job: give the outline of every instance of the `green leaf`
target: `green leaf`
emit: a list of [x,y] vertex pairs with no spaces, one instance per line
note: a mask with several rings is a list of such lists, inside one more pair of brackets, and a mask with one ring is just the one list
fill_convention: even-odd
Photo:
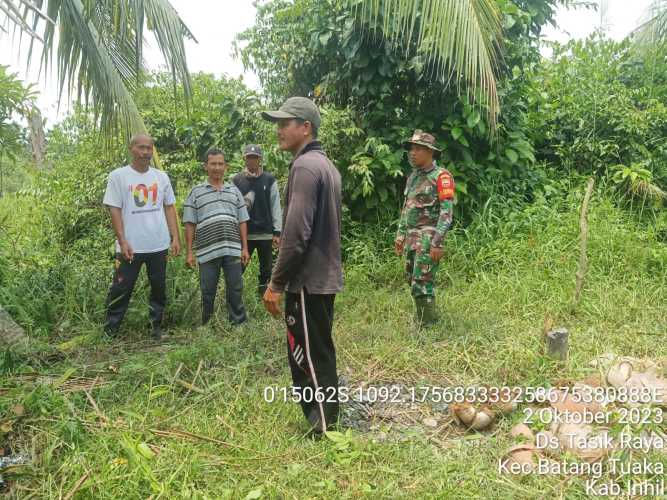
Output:
[[263,495],[263,487],[262,489],[261,487],[251,491],[246,495],[245,500],[256,500],[262,497]]
[[157,455],[153,451],[147,444],[142,442],[137,445],[137,451],[138,451],[140,455],[147,459],[152,459]]
[[473,128],[479,123],[481,118],[479,112],[475,109],[468,117],[467,119],[467,123],[468,127],[472,129]]
[[517,162],[518,158],[519,157],[517,152],[512,149],[509,148],[504,151],[505,155],[512,164],[514,164]]
[[461,128],[457,127],[453,129],[452,129],[451,133],[454,140],[458,141],[461,136],[462,136],[463,132]]

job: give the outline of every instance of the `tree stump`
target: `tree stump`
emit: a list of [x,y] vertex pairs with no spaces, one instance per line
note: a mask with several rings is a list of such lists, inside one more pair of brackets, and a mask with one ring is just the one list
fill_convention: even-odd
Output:
[[546,335],[547,347],[547,353],[549,357],[556,360],[565,361],[568,355],[568,341],[569,333],[567,329],[563,328],[560,328],[549,331]]

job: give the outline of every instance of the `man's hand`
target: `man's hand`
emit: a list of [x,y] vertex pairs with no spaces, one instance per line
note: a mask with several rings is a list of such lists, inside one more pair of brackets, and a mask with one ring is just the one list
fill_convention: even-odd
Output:
[[196,260],[194,255],[192,252],[188,252],[186,258],[186,266],[192,269],[195,269],[196,265]]
[[434,263],[438,263],[440,261],[444,254],[444,249],[441,247],[431,247],[430,250],[430,256]]
[[273,292],[269,285],[266,290],[263,297],[263,302],[266,309],[270,314],[276,318],[279,318],[281,315],[280,305],[279,303],[282,296],[282,292]]
[[123,240],[123,241],[119,243],[120,247],[120,251],[121,255],[127,262],[131,262],[133,259],[134,253],[132,248],[127,240]]
[[171,244],[171,253],[174,258],[180,254],[181,245],[180,247],[180,242],[178,239],[174,239]]
[[398,240],[398,238],[395,242],[395,254],[399,256],[403,254],[404,246],[404,240]]
[[273,236],[272,241],[272,245],[274,249],[278,249],[279,248],[281,239],[280,236]]
[[247,248],[243,248],[241,254],[241,262],[243,266],[247,266],[251,259],[249,252]]

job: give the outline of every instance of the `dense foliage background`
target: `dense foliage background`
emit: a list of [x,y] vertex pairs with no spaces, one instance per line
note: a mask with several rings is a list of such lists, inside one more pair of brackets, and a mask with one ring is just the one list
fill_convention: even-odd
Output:
[[[606,353],[667,360],[667,217],[664,206],[667,186],[667,44],[634,37],[618,43],[601,33],[562,45],[540,42],[541,28],[553,20],[555,7],[571,0],[475,0],[475,4],[498,4],[504,31],[498,70],[499,114],[495,119],[468,86],[440,80],[413,38],[390,44],[380,16],[375,27],[353,10],[364,0],[274,0],[259,3],[255,25],[237,38],[237,54],[260,75],[263,92],[252,91],[240,80],[195,73],[174,86],[172,74],[135,75],[126,56],[113,59],[125,72],[138,116],[155,138],[161,165],[175,184],[179,212],[191,186],[203,178],[202,153],[213,144],[226,150],[230,176],[242,168],[241,147],[251,141],[263,145],[266,165],[284,187],[290,157],[277,149],[273,125],[261,120],[258,113],[296,93],[316,99],[324,116],[319,138],[341,172],[344,184],[343,256],[346,288],[337,298],[334,325],[338,370],[347,382],[363,387],[398,383],[416,387],[554,387],[600,374],[590,361]],[[105,298],[113,269],[113,233],[101,201],[109,172],[129,160],[123,132],[103,134],[97,108],[78,108],[48,132],[45,161],[39,162],[29,154],[35,131],[19,117],[31,114],[31,90],[0,66],[0,305],[28,333],[28,348],[7,349],[3,343],[5,313],[0,309],[0,456],[22,453],[31,463],[0,471],[9,485],[9,498],[294,498],[379,498],[410,497],[496,498],[588,498],[584,476],[500,474],[498,463],[516,443],[509,430],[525,418],[524,408],[498,419],[490,433],[473,433],[453,422],[445,405],[391,406],[389,419],[363,404],[371,431],[347,429],[319,441],[304,439],[307,427],[297,404],[264,399],[266,387],[289,387],[283,322],[269,317],[255,293],[257,258],[243,278],[250,321],[236,330],[226,323],[222,299],[214,322],[200,328],[198,272],[185,268],[183,257],[168,260],[167,336],[159,344],[148,339],[148,283],[142,275],[118,340],[101,335]],[[418,329],[412,318],[413,304],[404,281],[403,262],[392,250],[408,163],[400,144],[416,127],[433,131],[444,151],[442,163],[454,173],[457,187],[455,226],[448,235],[437,281],[440,322],[436,328]],[[134,7],[168,6],[168,2],[122,0],[67,2],[49,1],[54,13],[83,4],[107,37],[129,35],[130,44],[112,46],[117,55],[132,54],[135,31],[124,23],[108,24],[106,14],[134,22]],[[580,239],[580,209],[587,180],[596,180],[588,218],[588,268],[580,302],[573,308]],[[568,327],[570,345],[568,362],[556,362],[545,356],[544,333],[553,325]],[[620,453],[622,465],[646,459],[667,466],[664,449],[648,453]],[[650,422],[631,426],[636,437],[655,431],[659,426]],[[624,483],[628,477],[606,471],[600,481]],[[76,25],[66,27],[65,48],[71,46]],[[656,481],[649,472],[631,477]]]
[[[192,185],[204,176],[201,162],[204,151],[213,144],[226,150],[231,174],[241,169],[240,147],[250,141],[264,145],[265,166],[285,182],[289,157],[278,150],[272,125],[259,119],[259,112],[293,94],[310,95],[319,103],[324,118],[319,137],[344,177],[345,259],[363,265],[365,257],[388,254],[402,200],[402,189],[409,166],[400,144],[416,128],[433,131],[444,151],[442,164],[454,173],[457,188],[456,231],[481,242],[497,233],[494,225],[487,226],[484,237],[470,233],[476,222],[492,213],[498,223],[520,219],[529,207],[558,204],[590,174],[597,178],[599,192],[630,213],[659,239],[665,240],[664,191],[667,180],[667,70],[664,44],[641,50],[629,41],[615,42],[598,33],[588,39],[550,47],[551,57],[541,57],[539,38],[542,27],[553,19],[556,0],[498,0],[506,36],[498,82],[502,109],[495,130],[490,129],[487,111],[474,98],[435,78],[420,54],[408,57],[379,34],[371,35],[349,5],[332,0],[278,0],[258,6],[256,25],[238,36],[236,52],[260,77],[265,95],[248,89],[242,81],[203,74],[192,75],[190,105],[183,106],[184,88],[173,84],[169,74],[152,74],[134,93],[140,115],[156,141],[160,164],[171,176],[180,204]],[[100,203],[109,171],[126,161],[126,147],[120,137],[100,137],[94,112],[81,108],[49,132],[46,164],[39,169],[21,160],[13,170],[29,176],[0,201],[0,301],[25,328],[40,335],[69,334],[72,328],[84,329],[101,321],[106,284],[110,278],[113,238],[107,215]],[[170,274],[170,322],[196,323],[196,279],[176,258]],[[13,90],[2,93],[0,110],[16,109],[16,95],[29,92],[2,72],[1,84]],[[19,151],[24,150],[26,131],[8,123],[8,111],[3,111],[3,137],[12,134]],[[461,265],[472,267],[483,264],[473,257]],[[143,323],[143,303],[135,306]]]

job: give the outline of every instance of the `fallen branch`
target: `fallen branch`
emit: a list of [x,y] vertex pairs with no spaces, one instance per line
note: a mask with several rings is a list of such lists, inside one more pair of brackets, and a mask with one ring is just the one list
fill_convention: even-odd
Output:
[[108,422],[108,418],[102,413],[97,404],[95,400],[92,396],[90,392],[95,386],[96,378],[92,385],[89,389],[84,389],[87,398],[94,410],[100,420],[104,422]]
[[196,434],[185,431],[177,430],[167,430],[149,429],[150,432],[158,436],[163,437],[178,437],[204,441],[213,443],[228,447],[236,448],[240,449],[244,449],[248,451],[253,451],[233,444],[210,437]]
[[64,500],[71,500],[79,489],[80,489],[89,477],[91,472],[87,471],[77,482],[72,489],[68,492],[64,498]]
[[[186,398],[193,389],[196,393],[195,386],[197,379],[201,371],[203,364],[203,360],[199,360],[198,367],[191,384],[187,391],[185,395]],[[204,393],[203,389],[200,393]]]
[[177,379],[175,382],[179,385],[187,389],[189,391],[186,393],[186,397],[191,391],[201,394],[206,394],[206,391],[180,379]]
[[181,371],[184,366],[185,365],[181,362],[178,367],[173,378],[174,383],[178,378]]

